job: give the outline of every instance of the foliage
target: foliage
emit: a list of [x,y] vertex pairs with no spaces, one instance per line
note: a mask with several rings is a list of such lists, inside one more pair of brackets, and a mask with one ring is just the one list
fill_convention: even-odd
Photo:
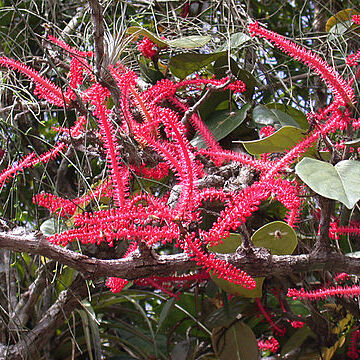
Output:
[[[6,359],[28,358],[153,359],[253,359],[259,356],[310,358],[357,358],[360,319],[358,305],[359,198],[357,81],[360,52],[356,44],[360,19],[355,8],[328,14],[326,28],[332,61],[303,45],[316,45],[316,40],[305,40],[301,46],[284,36],[310,31],[319,4],[288,2],[279,10],[275,1],[267,7],[254,0],[246,10],[235,2],[223,2],[221,10],[214,2],[178,1],[151,5],[136,1],[99,4],[98,0],[91,0],[75,9],[60,2],[54,8],[63,11],[61,20],[52,12],[54,28],[45,24],[35,0],[15,4],[0,3],[2,48],[1,153],[3,170],[0,174],[2,223],[0,237],[2,279],[0,302],[1,324],[0,350]],[[300,21],[299,33],[293,34],[289,18],[296,13]],[[268,28],[258,23],[264,17],[269,18]],[[24,33],[18,30],[18,21],[26,24]],[[231,18],[229,28],[223,21]]]

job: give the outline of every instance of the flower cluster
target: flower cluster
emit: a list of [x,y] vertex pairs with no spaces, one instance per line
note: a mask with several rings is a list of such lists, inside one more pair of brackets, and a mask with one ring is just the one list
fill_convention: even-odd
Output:
[[263,351],[268,350],[273,353],[276,353],[279,349],[279,343],[273,336],[272,338],[258,341],[258,348]]
[[144,39],[139,42],[138,45],[138,49],[143,56],[151,59],[152,58],[157,54],[158,50],[159,50],[157,45],[150,39],[146,37],[144,37]]

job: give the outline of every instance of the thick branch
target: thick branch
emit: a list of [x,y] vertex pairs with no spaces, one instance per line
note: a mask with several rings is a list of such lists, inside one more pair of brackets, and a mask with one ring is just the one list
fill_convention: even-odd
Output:
[[[144,259],[140,257],[107,260],[90,257],[49,243],[44,236],[32,234],[20,234],[12,232],[0,232],[0,247],[19,252],[41,255],[73,268],[92,279],[110,276],[115,276],[131,280],[156,275],[166,275],[170,273],[193,270],[197,268],[196,264],[187,254],[163,255]],[[223,259],[255,276],[283,275],[291,273],[324,270],[360,275],[360,260],[355,258],[332,252],[332,253],[319,252],[310,254],[296,255],[273,256],[263,249],[254,249],[253,253],[218,254],[219,259]]]

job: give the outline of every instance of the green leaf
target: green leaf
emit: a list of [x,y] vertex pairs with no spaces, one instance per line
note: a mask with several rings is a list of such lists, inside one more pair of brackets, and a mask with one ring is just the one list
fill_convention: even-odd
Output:
[[186,36],[188,37],[183,37],[171,40],[168,40],[167,43],[170,47],[174,47],[186,49],[190,49],[199,48],[203,46],[211,40],[211,36]]
[[256,247],[263,247],[269,249],[272,255],[283,255],[292,254],[296,247],[298,243],[296,234],[292,227],[281,221],[275,221],[265,225],[260,228],[252,235],[251,239]]
[[211,36],[191,36],[183,37],[171,40],[166,40],[161,38],[154,33],[146,29],[142,28],[138,26],[132,26],[127,29],[126,32],[134,36],[142,35],[148,38],[158,45],[160,49],[167,47],[173,47],[187,49],[192,49],[201,47],[211,40]]
[[173,297],[167,301],[166,302],[163,307],[161,311],[157,328],[156,332],[158,333],[158,332],[166,319],[175,305],[175,300],[177,300]]
[[282,357],[301,346],[304,342],[309,336],[314,336],[313,331],[312,333],[311,329],[307,326],[306,325],[301,328],[295,331],[295,332],[287,341],[284,345],[281,350],[281,355]]
[[250,327],[240,320],[230,327],[228,328],[214,328],[212,335],[212,342],[214,351],[220,360],[252,360],[257,359],[259,355],[256,337]]
[[338,12],[333,16],[330,17],[327,22],[325,27],[325,31],[328,32],[338,25],[345,22],[350,22],[353,15],[358,15],[360,14],[357,10],[348,8],[350,9],[348,9],[342,10]]
[[224,55],[224,53],[196,54],[198,53],[186,53],[180,54],[174,56],[170,58],[169,67],[172,74],[178,78],[182,79],[196,71],[200,70],[214,61],[219,57]]
[[[246,91],[242,94],[245,96],[246,100],[251,101],[257,82],[254,76],[246,70],[240,69],[238,65],[232,57],[229,58],[227,54],[220,56],[215,62],[214,65],[214,73],[216,78],[220,78],[225,77],[228,70],[230,69],[232,74],[239,80],[243,81],[246,87]],[[229,63],[230,60],[230,65]]]
[[289,105],[287,105],[280,103],[269,103],[265,106],[269,109],[275,109],[280,111],[290,116],[298,125],[296,126],[302,129],[306,130],[309,128],[309,124],[305,114],[301,111]]
[[232,49],[241,47],[243,44],[252,39],[251,38],[251,37],[246,34],[241,32],[237,32],[230,35],[230,40],[228,43],[224,43],[221,47],[217,49],[217,52],[225,51],[229,49],[229,48]]
[[[253,121],[258,125],[256,126],[261,127],[270,125],[272,126],[276,125],[287,126],[287,125],[301,128],[297,121],[295,121],[293,117],[281,110],[274,108],[269,108],[264,105],[257,105],[253,110],[253,115],[252,113]],[[270,106],[274,106],[271,103]]]
[[255,155],[265,153],[281,152],[286,150],[292,147],[300,141],[305,136],[304,131],[296,127],[292,126],[284,126],[273,134],[262,139],[255,140],[249,141],[240,141],[249,153]]
[[[209,130],[210,130],[217,140],[220,140],[224,138],[237,128],[246,118],[248,110],[251,108],[251,104],[246,104],[239,110],[235,111],[230,114],[228,110],[224,111],[217,111],[212,114],[208,118],[205,123]],[[191,144],[199,148],[205,148],[206,144],[200,135],[196,135],[194,139],[191,140]]]
[[210,314],[205,321],[205,325],[210,328],[220,327],[227,326],[236,319],[239,313],[245,313],[249,303],[245,299],[237,298],[235,302],[234,301],[230,301],[227,307],[223,306],[221,308],[217,309]]
[[[223,290],[229,293],[234,294],[245,297],[251,298],[262,297],[262,287],[265,277],[255,278],[256,283],[256,287],[251,290],[245,288],[240,285],[234,284],[231,282],[224,279],[219,278],[214,275],[210,275],[213,281]],[[212,247],[209,247],[209,251],[218,253],[222,254],[231,253],[235,252],[238,247],[242,244],[242,235],[233,233],[235,234],[230,234],[228,238],[224,239],[222,243]]]
[[305,157],[296,165],[295,170],[296,174],[300,177],[302,181],[314,191],[324,197],[337,200],[344,204],[348,209],[352,209],[356,203],[360,198],[360,164],[358,161],[350,160],[345,160],[341,161],[334,166],[328,163]]
[[[279,221],[276,221],[265,225],[259,229],[252,235],[251,239],[255,246],[267,248],[274,255],[281,255],[292,254],[298,243],[296,233],[290,226],[283,222]],[[262,286],[265,278],[261,277],[255,278],[256,283],[256,287],[251,290],[245,288],[240,285],[234,284],[224,279],[220,279],[216,276],[211,275],[212,280],[223,290],[230,293],[249,298],[262,297]],[[242,236],[239,234],[231,234],[228,238],[224,239],[222,243],[209,248],[209,251],[223,254],[235,252],[238,247],[242,244]]]
[[49,219],[44,221],[40,226],[40,231],[46,236],[50,236],[60,232],[64,230],[66,230],[66,226],[59,223],[60,222],[55,219],[51,218]]
[[151,40],[156,44],[157,44],[160,49],[163,48],[167,47],[168,45],[167,41],[164,40],[159,37],[155,34],[151,32],[146,29],[142,28],[138,26],[132,26],[127,29],[126,32],[135,36],[142,35],[145,37],[149,38]]

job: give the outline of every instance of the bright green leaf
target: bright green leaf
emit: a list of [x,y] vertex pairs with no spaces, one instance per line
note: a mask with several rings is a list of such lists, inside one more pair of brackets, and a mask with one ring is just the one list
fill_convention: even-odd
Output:
[[186,49],[190,49],[199,48],[203,46],[211,40],[211,36],[186,36],[188,37],[183,37],[171,40],[168,40],[167,43],[170,47],[174,47]]
[[272,255],[283,255],[292,254],[296,247],[298,243],[296,234],[292,227],[281,221],[275,221],[265,225],[260,228],[252,235],[251,239],[254,244],[258,247],[263,247],[269,249]]
[[352,209],[356,203],[360,198],[360,163],[353,160],[345,160],[341,161],[334,166],[326,162],[308,158],[304,158],[296,165],[295,170],[296,174],[300,177],[302,181],[306,184],[315,192],[326,198],[337,200],[344,204],[348,209]]

